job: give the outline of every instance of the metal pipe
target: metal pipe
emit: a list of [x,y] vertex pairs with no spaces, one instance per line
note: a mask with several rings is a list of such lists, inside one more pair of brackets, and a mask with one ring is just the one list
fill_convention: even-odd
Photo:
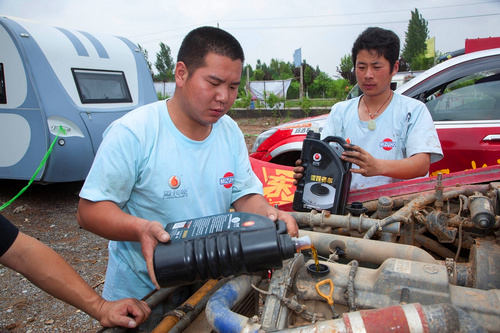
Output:
[[199,302],[197,302],[192,311],[189,312],[178,321],[167,333],[180,333],[184,331],[189,325],[193,323],[193,322],[204,309],[208,301],[215,291],[224,285],[230,278],[225,278],[219,280],[217,284],[206,294],[203,297]]
[[413,332],[445,333],[460,332],[472,332],[481,333],[487,331],[480,326],[464,311],[457,308],[450,304],[422,305],[418,303],[413,303],[404,305],[392,306],[384,308],[345,313],[342,318],[338,319],[318,322],[310,325],[287,329],[279,332],[314,332],[319,333],[340,332],[359,332],[374,333],[382,331],[397,331],[401,330]]
[[252,322],[246,317],[231,311],[232,307],[246,296],[251,290],[251,285],[259,282],[262,277],[254,275],[240,275],[227,282],[225,285],[215,292],[207,303],[205,310],[207,320],[211,327],[220,332],[241,332],[244,328],[246,332],[255,332],[259,329],[260,325]]
[[299,236],[309,236],[319,254],[326,257],[330,256],[330,244],[335,241],[335,247],[341,247],[348,259],[355,259],[359,261],[380,264],[388,258],[396,258],[429,263],[438,263],[428,252],[414,246],[387,242],[382,242],[374,240],[350,237],[332,234],[328,234],[303,230],[299,230]]
[[[365,216],[337,215],[329,214],[328,210],[320,212],[289,212],[296,220],[299,226],[320,226],[322,227],[327,226],[335,228],[344,228],[350,230],[355,230],[362,232],[370,229],[370,227],[379,225],[382,220],[370,218]],[[399,233],[400,225],[399,223],[394,223],[381,229],[385,232]]]
[[430,250],[442,257],[445,258],[453,258],[455,257],[455,253],[441,245],[441,244],[421,234],[415,234],[414,237],[415,239],[421,246]]
[[432,203],[435,202],[436,198],[439,197],[441,201],[441,194],[442,196],[442,200],[448,200],[452,198],[455,198],[462,194],[471,195],[475,192],[471,188],[467,187],[463,187],[458,189],[449,191],[444,193],[439,193],[437,196],[436,193],[429,193],[418,196],[412,200],[407,204],[401,208],[396,212],[390,216],[382,220],[381,225],[373,225],[366,233],[364,237],[366,239],[371,238],[376,231],[378,227],[383,227],[389,224],[396,222],[408,220],[411,215],[413,211]]
[[161,322],[154,328],[153,333],[164,333],[169,332],[171,328],[177,324],[182,317],[193,310],[195,305],[208,293],[215,287],[218,281],[214,279],[210,279],[199,289],[194,293],[177,309],[173,311],[173,313],[163,318]]
[[[445,187],[443,191],[443,195],[446,195],[447,192],[454,191],[463,191],[462,195],[463,194],[468,196],[474,194],[477,190],[477,192],[486,193],[490,188],[490,184],[473,184],[469,185],[464,185],[456,187]],[[393,207],[394,208],[402,207],[405,203],[414,199],[421,195],[429,194],[434,192],[434,190],[427,191],[421,192],[405,195],[397,196],[390,197],[394,200]],[[369,209],[367,211],[376,211],[378,203],[378,199],[363,202],[363,206]],[[446,200],[445,198],[442,199]]]

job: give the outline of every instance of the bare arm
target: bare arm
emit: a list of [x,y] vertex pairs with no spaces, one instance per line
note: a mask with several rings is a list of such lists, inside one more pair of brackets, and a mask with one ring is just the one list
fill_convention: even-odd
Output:
[[0,262],[25,276],[36,285],[51,295],[80,309],[99,321],[104,327],[120,326],[132,328],[143,322],[150,315],[150,310],[146,303],[132,298],[111,302],[105,300],[101,297],[87,284],[63,258],[50,248],[33,238],[20,232],[9,250],[0,258]]
[[430,165],[430,154],[426,153],[419,153],[407,158],[399,160],[389,160],[377,159],[360,147],[355,145],[350,145],[350,150],[345,150],[342,154],[342,159],[346,161],[350,162],[359,166],[359,169],[351,169],[351,172],[360,174],[367,177],[374,176],[383,176],[400,179],[409,179],[424,176],[428,173]]
[[77,216],[78,223],[85,229],[108,239],[122,241],[136,241],[141,243],[142,252],[146,262],[150,278],[155,286],[159,289],[159,286],[155,278],[153,266],[153,257],[154,249],[159,242],[167,242],[170,238],[169,234],[165,231],[161,223],[156,221],[151,221],[130,215],[124,212],[114,203],[110,201],[104,201],[94,202],[84,199],[80,199],[78,207]]
[[293,237],[296,237],[298,234],[298,227],[296,222],[294,218],[289,214],[271,206],[268,202],[262,195],[258,194],[250,194],[240,198],[233,204],[236,210],[239,211],[263,215],[269,217],[272,221],[280,220],[284,221],[287,227],[288,234]]

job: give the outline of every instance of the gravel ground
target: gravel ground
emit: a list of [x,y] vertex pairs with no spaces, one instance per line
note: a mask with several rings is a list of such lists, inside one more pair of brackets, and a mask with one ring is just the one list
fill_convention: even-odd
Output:
[[[38,239],[58,252],[99,294],[102,290],[107,260],[107,240],[79,228],[75,215],[77,208],[78,194],[83,182],[44,185],[34,184],[12,204],[1,212],[7,218],[15,224],[22,231]],[[32,284],[20,274],[0,265],[0,333],[9,332],[97,332],[101,327],[98,322],[79,310],[50,296]],[[246,139],[249,149],[255,138],[261,131],[280,122],[272,118],[237,119]],[[0,180],[0,204],[8,201],[20,191],[28,182],[24,181],[12,181]]]

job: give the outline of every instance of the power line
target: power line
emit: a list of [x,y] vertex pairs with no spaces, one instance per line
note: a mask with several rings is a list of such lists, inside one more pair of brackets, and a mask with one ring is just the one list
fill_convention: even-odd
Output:
[[[375,11],[357,12],[338,14],[311,15],[306,16],[278,17],[255,18],[245,19],[233,19],[223,20],[226,22],[250,22],[255,21],[278,20],[301,19],[316,18],[340,17],[372,14],[381,14],[403,12],[407,12],[413,9],[399,9],[387,10],[383,10]],[[446,6],[441,6],[423,7],[417,8],[419,11],[423,10],[432,9],[437,9],[454,7],[473,6],[482,4],[486,4],[499,3],[495,0],[493,1],[486,1],[480,2],[448,5]]]
[[[282,20],[301,19],[342,17],[349,16],[372,14],[389,13],[406,12],[413,9],[396,9],[392,10],[369,11],[363,12],[356,12],[340,14],[312,15],[285,17],[274,17],[260,18],[238,19],[218,20],[222,22],[254,22],[270,20]],[[249,29],[261,29],[310,28],[323,27],[346,26],[368,25],[385,24],[389,23],[396,24],[405,23],[409,20],[403,21],[391,21],[364,23],[331,24],[315,25],[273,26],[232,27],[232,29],[240,29],[244,30]],[[210,21],[200,24],[196,24],[154,32],[129,36],[132,38],[154,35],[159,35],[171,32],[181,31],[203,25],[208,25],[215,22]],[[483,1],[471,3],[458,4],[438,6],[433,6],[417,8],[419,10],[438,9],[454,7],[475,6],[483,4],[493,4],[499,2],[495,0],[493,1]],[[497,15],[500,13],[488,13],[490,14],[461,16],[448,18],[426,19],[427,21],[444,20],[479,17]]]
[[[410,20],[398,20],[394,21],[372,22],[348,23],[319,24],[303,25],[298,25],[268,26],[263,26],[235,27],[229,27],[233,30],[243,30],[252,29],[256,30],[267,29],[293,29],[314,28],[337,27],[349,26],[370,25],[391,24],[395,24],[408,23]],[[426,21],[433,21],[448,20],[470,18],[484,17],[491,16],[495,16],[500,15],[500,13],[491,13],[487,14],[471,15],[450,17],[436,18],[426,19]]]

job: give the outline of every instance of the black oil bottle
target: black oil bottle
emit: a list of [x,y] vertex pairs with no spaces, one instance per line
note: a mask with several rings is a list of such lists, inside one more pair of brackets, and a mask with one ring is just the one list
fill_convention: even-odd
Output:
[[[302,165],[304,168],[303,176],[298,183],[296,189],[293,202],[293,209],[297,211],[309,211],[313,209],[320,211],[327,210],[334,214],[343,215],[348,196],[351,179],[351,163],[345,162],[340,158],[345,146],[346,142],[343,138],[334,136],[329,136],[322,140],[320,138],[320,134],[314,131],[309,130],[304,140],[301,155]],[[334,146],[329,143],[336,143]]]
[[254,272],[282,267],[282,261],[292,257],[300,249],[310,247],[311,242],[308,237],[292,238],[287,234],[284,221],[275,222],[264,216],[246,213],[234,212],[170,223],[164,229],[170,234],[171,240],[166,243],[159,243],[155,249],[153,259],[155,277],[161,287],[168,287],[190,283],[195,281]]

